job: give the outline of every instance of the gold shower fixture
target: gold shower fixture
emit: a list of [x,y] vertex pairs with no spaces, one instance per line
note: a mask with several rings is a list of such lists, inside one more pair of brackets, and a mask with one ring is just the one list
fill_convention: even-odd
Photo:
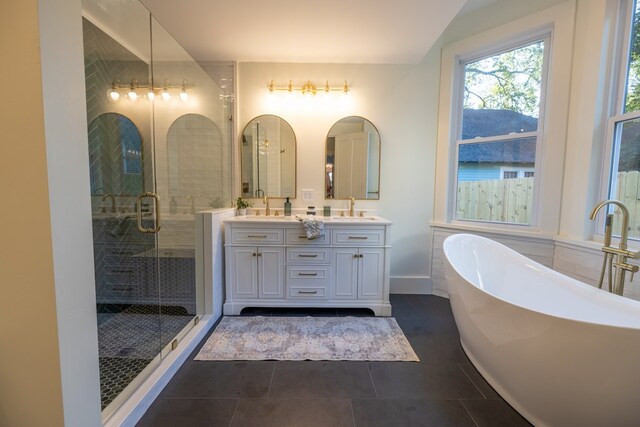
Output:
[[347,95],[350,90],[350,87],[345,79],[344,85],[338,86],[330,86],[328,80],[326,81],[325,85],[319,88],[309,80],[300,86],[294,86],[292,80],[289,81],[288,85],[284,86],[277,86],[272,79],[268,85],[268,89],[270,93],[274,93],[276,91],[285,91],[291,93],[296,92],[300,92],[304,95],[316,95],[317,92],[328,94],[332,92],[341,92]]

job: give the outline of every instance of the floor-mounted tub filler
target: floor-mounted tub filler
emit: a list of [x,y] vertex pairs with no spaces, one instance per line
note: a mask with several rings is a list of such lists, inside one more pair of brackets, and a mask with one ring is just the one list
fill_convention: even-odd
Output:
[[445,239],[446,275],[451,304],[463,348],[475,366],[504,399],[536,426],[640,426],[640,302],[606,292],[563,275],[539,264],[492,240],[468,234],[457,234]]

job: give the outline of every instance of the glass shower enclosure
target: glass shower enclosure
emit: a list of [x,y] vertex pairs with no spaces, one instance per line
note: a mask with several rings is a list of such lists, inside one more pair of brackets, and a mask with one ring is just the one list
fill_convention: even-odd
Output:
[[202,313],[203,301],[199,300],[204,293],[196,282],[195,217],[197,212],[231,205],[231,146],[230,97],[179,45],[138,1],[130,0],[118,1],[84,0],[83,5],[83,23],[94,247],[95,277],[100,376],[103,415],[105,419],[118,408],[193,326]]

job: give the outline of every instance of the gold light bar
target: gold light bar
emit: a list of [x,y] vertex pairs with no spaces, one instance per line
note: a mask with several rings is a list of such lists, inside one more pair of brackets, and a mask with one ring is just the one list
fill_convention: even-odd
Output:
[[343,86],[330,86],[328,80],[326,81],[325,86],[318,89],[316,85],[309,80],[301,86],[294,86],[291,80],[289,82],[287,86],[277,86],[272,79],[268,85],[268,89],[270,93],[274,93],[276,91],[286,91],[290,93],[297,91],[303,94],[315,95],[319,92],[329,93],[332,92],[342,92],[346,94],[350,91],[350,87],[345,79],[345,81]]

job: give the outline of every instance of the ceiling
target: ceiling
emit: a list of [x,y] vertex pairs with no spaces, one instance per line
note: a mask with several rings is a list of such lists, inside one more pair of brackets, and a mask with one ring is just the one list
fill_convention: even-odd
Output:
[[178,2],[171,0],[141,0],[144,4],[167,30],[197,61],[235,60],[249,62],[380,63],[410,64],[420,62],[454,17],[460,13],[467,13],[492,3],[496,0],[373,0],[326,0],[322,2],[306,0],[229,0],[225,1],[197,0]]

